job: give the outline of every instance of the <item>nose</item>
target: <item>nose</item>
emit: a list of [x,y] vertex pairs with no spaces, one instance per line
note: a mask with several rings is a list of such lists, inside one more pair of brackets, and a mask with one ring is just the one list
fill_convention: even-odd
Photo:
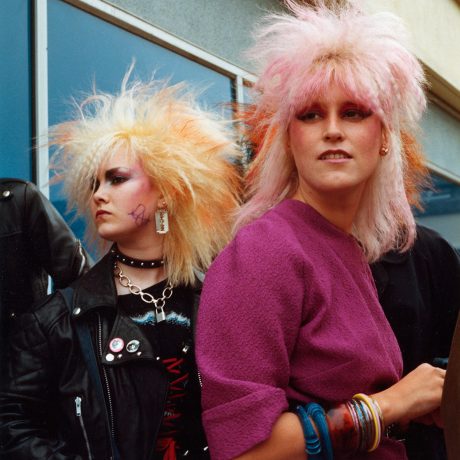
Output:
[[326,119],[326,123],[324,133],[324,140],[335,142],[343,140],[344,134],[340,123],[340,119],[336,114],[332,114]]
[[96,204],[105,203],[108,201],[107,196],[107,194],[103,185],[104,184],[100,184],[96,189],[93,194],[93,200]]

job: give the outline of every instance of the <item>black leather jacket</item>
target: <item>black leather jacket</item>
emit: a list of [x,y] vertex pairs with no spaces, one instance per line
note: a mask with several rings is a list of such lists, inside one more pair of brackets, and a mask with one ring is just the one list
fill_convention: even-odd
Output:
[[33,303],[46,295],[48,283],[48,275],[52,276],[55,286],[59,288],[67,286],[88,268],[88,259],[81,245],[55,208],[39,191],[33,183],[15,179],[0,179],[0,347],[0,360],[7,345],[9,331],[13,326],[15,318],[31,307]]
[[[61,291],[56,292],[31,312],[23,314],[19,319],[19,326],[12,337],[12,357],[7,380],[0,397],[0,432],[3,443],[3,458],[72,460],[81,459],[104,460],[119,458],[114,447],[114,425],[144,433],[142,453],[136,460],[152,460],[156,437],[163,417],[168,384],[168,378],[160,359],[148,340],[134,322],[116,309],[116,291],[113,279],[111,256],[107,255],[75,283],[71,305],[67,306]],[[186,437],[181,443],[184,458],[200,459],[209,457],[201,424],[200,391],[196,369],[189,383],[188,398],[185,409]],[[128,407],[124,420],[113,420],[112,402],[120,398],[129,398],[130,381],[123,371],[133,362],[145,364],[136,366],[136,381],[145,382],[145,391],[136,405]],[[121,337],[126,344],[133,339],[140,341],[137,353],[122,352],[112,361],[106,359],[109,342],[115,337]],[[110,381],[111,369],[117,367],[117,382]],[[95,373],[88,363],[88,354],[93,355]],[[82,339],[81,330],[88,332],[87,340]],[[184,353],[193,352],[193,347],[184,347]],[[192,300],[198,306],[198,290]]]

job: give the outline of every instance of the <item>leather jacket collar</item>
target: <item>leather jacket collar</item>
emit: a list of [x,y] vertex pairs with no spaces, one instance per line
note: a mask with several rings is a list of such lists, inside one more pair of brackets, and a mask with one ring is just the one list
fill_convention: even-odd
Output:
[[87,273],[79,280],[75,293],[73,301],[74,309],[74,317],[78,318],[82,317],[91,310],[98,308],[111,308],[116,309],[117,300],[117,296],[113,274],[113,263],[111,255],[107,254]]

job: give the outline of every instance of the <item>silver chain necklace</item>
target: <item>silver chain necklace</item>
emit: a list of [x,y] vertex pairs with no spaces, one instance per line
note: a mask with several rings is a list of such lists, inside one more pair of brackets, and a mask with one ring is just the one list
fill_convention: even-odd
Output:
[[157,323],[164,321],[166,318],[164,307],[167,299],[171,297],[173,293],[173,286],[169,281],[164,289],[163,289],[161,298],[155,299],[149,292],[143,292],[141,288],[133,283],[123,272],[120,266],[115,261],[114,266],[114,275],[118,277],[118,280],[121,286],[128,288],[131,294],[138,295],[140,296],[143,302],[154,305],[156,318]]

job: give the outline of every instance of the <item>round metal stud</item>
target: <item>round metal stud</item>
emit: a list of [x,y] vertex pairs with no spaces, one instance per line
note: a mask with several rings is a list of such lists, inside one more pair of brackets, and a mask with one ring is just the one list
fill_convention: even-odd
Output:
[[11,191],[9,190],[5,190],[2,192],[2,196],[5,198],[7,198],[11,195]]
[[134,353],[137,352],[140,346],[140,344],[139,340],[134,340],[136,339],[129,341],[127,345],[126,346],[126,351],[130,353]]
[[136,356],[141,356],[142,352],[140,351],[139,350],[136,354],[138,355]]
[[81,312],[81,308],[77,307],[73,310],[73,315],[78,316]]
[[108,354],[107,354],[105,358],[106,358],[106,361],[111,362],[113,361],[115,357],[114,356],[114,355],[110,353]]
[[116,358],[121,359],[123,355],[121,353],[116,356],[118,357]]

